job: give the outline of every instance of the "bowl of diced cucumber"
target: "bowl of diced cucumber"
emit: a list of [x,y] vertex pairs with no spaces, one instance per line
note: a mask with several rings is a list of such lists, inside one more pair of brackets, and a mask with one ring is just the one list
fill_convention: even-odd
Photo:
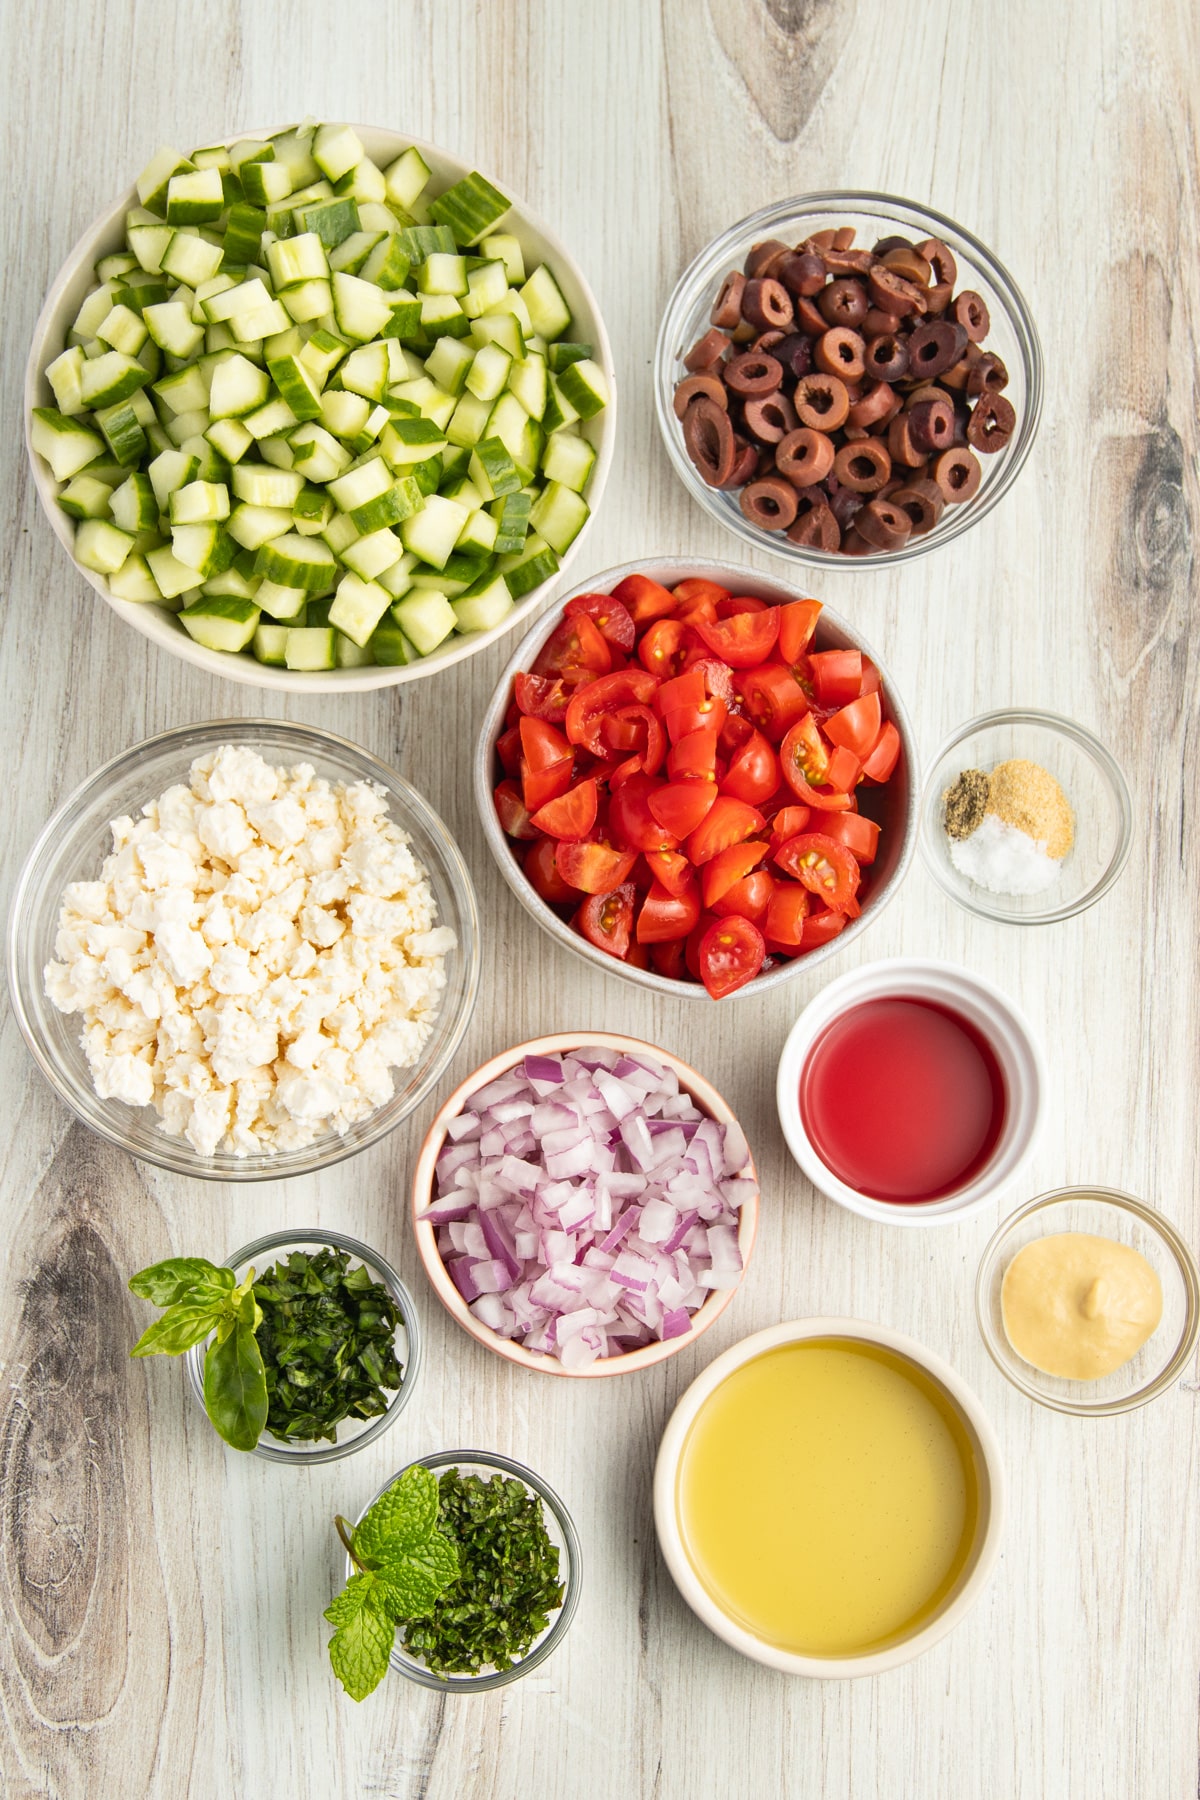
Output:
[[417,679],[468,656],[532,614],[573,560],[604,487],[614,446],[615,398],[610,346],[594,295],[564,247],[518,200],[434,145],[373,127],[306,123],[180,154],[160,150],[129,192],[84,235],[50,291],[35,330],[26,379],[27,439],[37,490],[54,530],[87,581],[132,626],[186,662],[238,681],[292,691],[368,689]]

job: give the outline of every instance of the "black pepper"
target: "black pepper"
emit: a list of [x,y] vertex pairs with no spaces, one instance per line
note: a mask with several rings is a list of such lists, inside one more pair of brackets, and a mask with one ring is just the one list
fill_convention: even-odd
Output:
[[945,827],[948,836],[960,840],[968,838],[977,829],[983,818],[989,802],[990,782],[988,775],[976,769],[967,769],[962,772],[952,786],[944,793]]

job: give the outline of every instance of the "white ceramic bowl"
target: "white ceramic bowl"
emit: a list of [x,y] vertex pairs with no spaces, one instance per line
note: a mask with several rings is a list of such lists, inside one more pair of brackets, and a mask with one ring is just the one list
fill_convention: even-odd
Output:
[[[883,1673],[916,1658],[950,1632],[976,1603],[991,1576],[1000,1551],[1005,1503],[1004,1473],[998,1442],[978,1399],[949,1365],[916,1341],[886,1327],[849,1318],[822,1317],[778,1324],[744,1339],[715,1359],[684,1392],[666,1426],[656,1461],[653,1496],[656,1533],[666,1564],[684,1600],[708,1628],[741,1654],[785,1673],[839,1679]],[[848,1338],[876,1345],[908,1359],[941,1387],[961,1420],[974,1451],[979,1489],[979,1516],[974,1546],[958,1583],[934,1618],[911,1635],[881,1650],[859,1655],[828,1657],[797,1654],[772,1645],[733,1621],[716,1603],[701,1582],[686,1551],[679,1523],[678,1474],[688,1434],[704,1403],[728,1376],[760,1355],[780,1346],[816,1338]]]
[[[375,665],[334,671],[299,673],[258,663],[248,656],[210,650],[193,641],[165,607],[121,601],[110,593],[103,577],[77,563],[73,550],[73,523],[56,503],[61,487],[29,441],[32,407],[55,404],[43,370],[65,346],[66,335],[86,294],[95,283],[94,264],[100,257],[123,248],[125,213],[140,202],[132,186],[82,234],[51,288],[35,325],[26,371],[24,398],[26,443],[35,485],[50,525],[82,577],[123,620],[166,651],[211,674],[256,687],[301,693],[362,691],[420,679],[467,658],[532,616],[566,574],[588,537],[591,518],[562,558],[557,574],[521,598],[500,624],[485,632],[455,636],[414,664],[390,667]],[[616,391],[610,343],[595,297],[574,259],[554,233],[514,195],[512,210],[502,228],[518,238],[530,262],[548,262],[572,312],[572,336],[591,344],[610,385],[610,403],[584,429],[597,454],[586,496],[594,519],[604,492],[615,443]],[[374,126],[354,125],[368,155],[379,164],[390,163],[410,144],[419,150],[439,188],[469,175],[473,167],[425,140]],[[287,124],[233,132],[213,143],[272,136],[289,128]],[[507,195],[512,190],[502,181],[497,184]]]
[[[737,1122],[729,1103],[695,1070],[657,1045],[606,1032],[577,1031],[542,1037],[516,1046],[490,1059],[462,1082],[439,1110],[421,1147],[413,1175],[412,1212],[417,1248],[430,1283],[444,1308],[469,1335],[492,1352],[523,1368],[570,1379],[596,1379],[643,1370],[692,1345],[720,1316],[733,1299],[748,1267],[757,1229],[759,1193],[741,1206],[738,1241],[743,1267],[736,1287],[712,1291],[695,1313],[689,1330],[674,1338],[653,1342],[616,1357],[602,1357],[583,1370],[566,1370],[557,1357],[531,1351],[493,1331],[476,1318],[454,1284],[438,1249],[436,1229],[423,1215],[433,1199],[436,1164],[446,1138],[448,1125],[463,1109],[470,1096],[529,1055],[553,1055],[592,1045],[652,1057],[671,1069],[700,1110],[723,1124]],[[750,1174],[757,1174],[751,1157]]]
[[[978,1213],[1015,1177],[1032,1150],[1040,1126],[1045,1077],[1041,1051],[1025,1016],[998,988],[964,967],[932,960],[898,957],[866,964],[828,984],[799,1016],[785,1043],[778,1068],[777,1105],[782,1129],[792,1155],[813,1184],[824,1194],[861,1217],[903,1226],[937,1225]],[[1005,1086],[1006,1110],[1001,1134],[987,1163],[966,1186],[937,1200],[897,1204],[865,1196],[839,1179],[818,1154],[803,1125],[799,1099],[801,1073],[813,1045],[834,1019],[866,1001],[899,996],[929,1000],[965,1017],[989,1043],[999,1063]]]
[[[475,749],[475,801],[488,846],[505,881],[535,921],[561,945],[605,972],[666,997],[710,1002],[702,983],[675,979],[620,961],[592,945],[535,892],[498,820],[492,794],[501,777],[495,747],[511,700],[514,675],[530,668],[542,646],[561,620],[566,601],[590,592],[608,593],[629,574],[642,573],[668,588],[695,576],[776,605],[807,598],[804,588],[734,563],[674,557],[640,559],[601,572],[564,595],[530,628],[503,671],[483,719]],[[877,862],[871,866],[861,913],[834,939],[757,976],[720,1003],[724,1006],[782,985],[800,974],[810,974],[862,936],[897,892],[910,867],[919,834],[920,780],[915,733],[887,666],[858,630],[830,608],[824,607],[814,640],[820,649],[858,649],[879,669],[887,711],[901,738],[901,756],[894,773],[878,794],[883,831]]]

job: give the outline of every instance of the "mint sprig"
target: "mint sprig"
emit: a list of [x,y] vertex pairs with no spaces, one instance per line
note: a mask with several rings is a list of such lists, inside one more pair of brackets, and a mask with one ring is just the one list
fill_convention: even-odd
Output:
[[421,1464],[412,1466],[380,1496],[354,1530],[341,1515],[336,1520],[337,1529],[357,1570],[323,1614],[336,1627],[328,1648],[334,1672],[352,1700],[361,1701],[377,1686],[386,1673],[397,1624],[426,1615],[459,1572],[458,1554],[452,1542],[436,1529],[440,1494],[435,1476]]
[[211,1422],[220,1436],[235,1449],[253,1451],[266,1422],[268,1404],[265,1370],[255,1333],[262,1316],[253,1294],[254,1269],[239,1286],[233,1271],[200,1258],[172,1258],[141,1271],[128,1282],[131,1292],[167,1310],[144,1332],[129,1354],[135,1358],[156,1354],[180,1354],[212,1335],[204,1366],[204,1404]]

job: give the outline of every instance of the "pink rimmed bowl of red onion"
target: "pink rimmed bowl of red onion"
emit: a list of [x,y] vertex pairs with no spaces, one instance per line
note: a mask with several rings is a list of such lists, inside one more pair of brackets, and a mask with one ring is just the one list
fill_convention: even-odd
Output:
[[413,1179],[413,1220],[418,1249],[431,1284],[448,1313],[478,1342],[521,1367],[561,1376],[592,1378],[644,1370],[690,1344],[725,1311],[744,1275],[756,1234],[759,1192],[754,1163],[740,1125],[725,1100],[699,1073],[661,1048],[615,1034],[574,1032],[533,1039],[493,1057],[463,1082],[440,1109],[421,1148]]

